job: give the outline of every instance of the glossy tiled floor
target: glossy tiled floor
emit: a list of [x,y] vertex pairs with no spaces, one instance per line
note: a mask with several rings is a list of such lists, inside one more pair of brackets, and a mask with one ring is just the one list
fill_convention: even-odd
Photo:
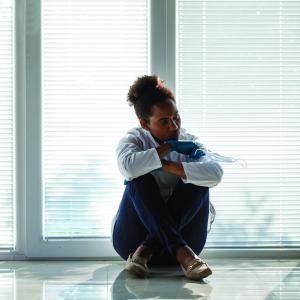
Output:
[[280,299],[284,300],[289,299],[300,300],[300,262],[295,260],[212,260],[207,260],[213,270],[213,275],[200,282],[190,281],[183,276],[180,269],[176,267],[160,268],[151,268],[151,276],[147,279],[134,279],[123,270],[124,262],[76,261],[35,261],[31,262],[25,261],[0,261],[0,299],[11,300],[22,300],[83,299],[81,300],[97,299],[101,300],[108,299],[213,299],[221,300],[226,299],[252,299],[259,300]]

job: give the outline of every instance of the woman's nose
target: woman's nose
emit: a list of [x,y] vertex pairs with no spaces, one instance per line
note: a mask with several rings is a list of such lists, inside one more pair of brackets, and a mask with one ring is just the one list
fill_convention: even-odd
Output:
[[178,125],[174,120],[171,120],[171,125],[172,129],[176,129],[174,130],[178,129],[179,126]]

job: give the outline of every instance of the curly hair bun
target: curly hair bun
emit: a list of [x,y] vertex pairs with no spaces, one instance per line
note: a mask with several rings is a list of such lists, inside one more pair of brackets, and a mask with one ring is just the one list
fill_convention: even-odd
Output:
[[137,78],[133,84],[134,85],[131,85],[128,93],[127,100],[129,102],[130,106],[134,105],[138,100],[142,98],[146,95],[150,93],[150,94],[156,89],[159,87],[158,83],[158,77],[157,75],[147,76],[149,75],[145,75]]
[[155,105],[163,102],[170,99],[175,102],[175,98],[171,90],[163,85],[163,81],[156,75],[143,75],[145,76],[138,77],[130,87],[128,92],[127,99],[130,106],[134,106],[135,111],[138,118],[150,119],[152,107]]

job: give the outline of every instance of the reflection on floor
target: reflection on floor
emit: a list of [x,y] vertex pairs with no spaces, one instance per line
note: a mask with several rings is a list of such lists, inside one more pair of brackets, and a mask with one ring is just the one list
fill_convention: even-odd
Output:
[[84,300],[95,299],[103,300],[108,299],[215,299],[219,300],[226,299],[266,299],[280,299],[284,300],[291,299],[300,300],[300,264],[297,260],[212,260],[207,260],[213,270],[213,275],[200,282],[190,281],[184,277],[179,267],[157,268],[151,268],[151,276],[147,279],[137,279],[132,277],[123,270],[125,262],[88,261],[0,261],[0,300],[26,300],[80,299]]

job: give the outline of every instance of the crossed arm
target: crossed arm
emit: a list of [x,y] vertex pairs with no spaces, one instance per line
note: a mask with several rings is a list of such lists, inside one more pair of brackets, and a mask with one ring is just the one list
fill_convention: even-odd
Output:
[[151,148],[147,150],[141,150],[142,146],[137,144],[133,136],[133,142],[131,142],[130,137],[125,137],[119,144],[116,150],[118,165],[120,171],[124,177],[130,180],[150,172],[155,169],[162,167],[164,171],[175,175],[182,178],[185,183],[190,183],[201,186],[214,187],[221,181],[223,173],[221,166],[216,162],[208,160],[203,161],[187,162],[168,161],[164,159],[164,156],[168,154],[171,150],[172,146],[167,143],[161,145],[156,148]]
[[168,161],[163,159],[164,156],[168,154],[171,150],[171,145],[166,143],[167,144],[163,144],[156,148],[157,151],[160,158],[161,158],[162,166],[164,171],[175,175],[186,179],[186,175],[184,171],[184,169],[181,163],[177,162]]

